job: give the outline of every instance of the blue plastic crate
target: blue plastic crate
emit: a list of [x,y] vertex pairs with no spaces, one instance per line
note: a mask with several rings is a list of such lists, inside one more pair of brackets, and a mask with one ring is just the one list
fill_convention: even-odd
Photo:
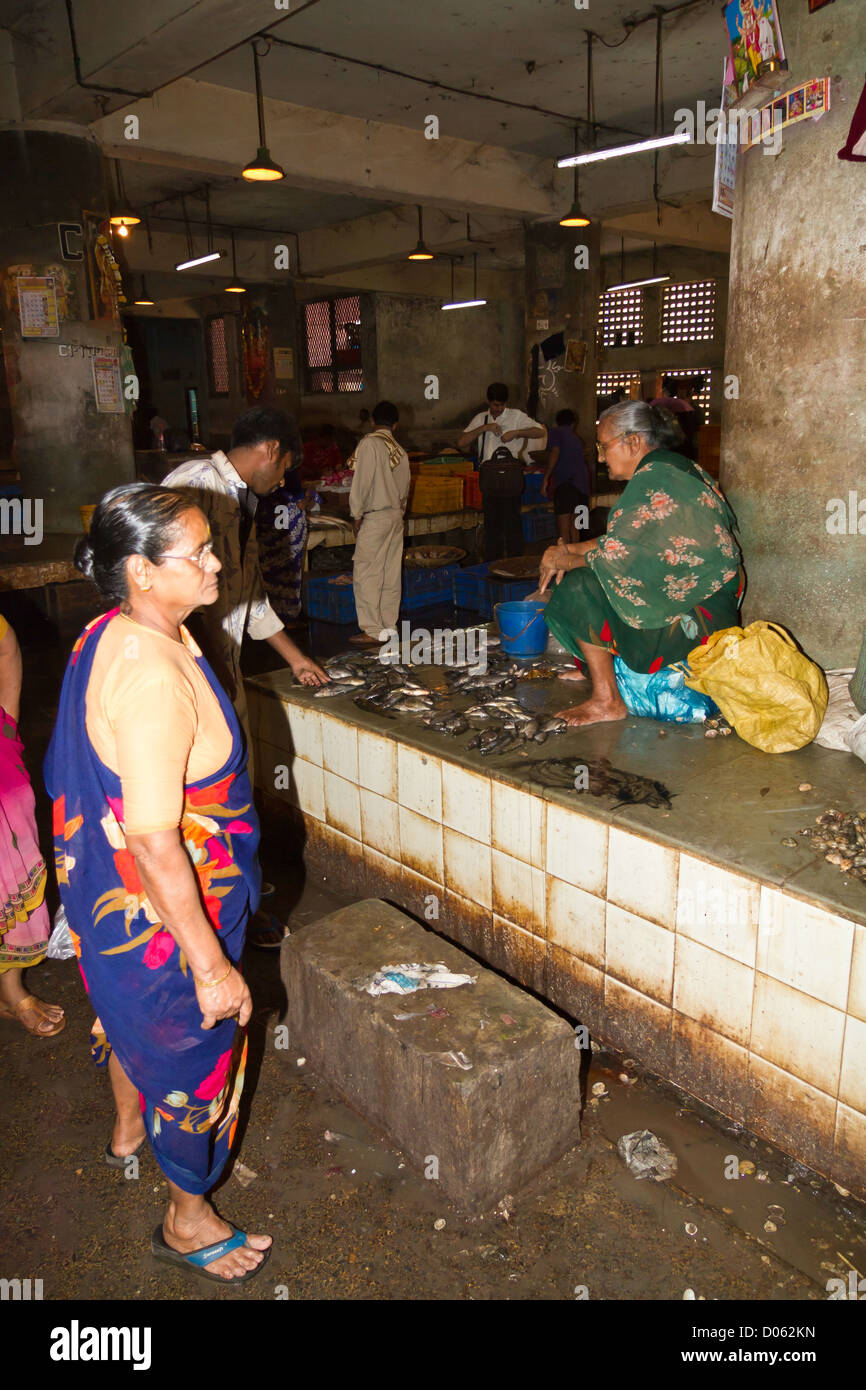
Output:
[[452,599],[454,576],[458,571],[455,565],[433,567],[403,568],[401,610],[410,611]]
[[521,524],[524,542],[531,542],[555,538],[557,531],[557,527],[555,515],[551,509],[544,508],[533,511],[524,511],[521,516]]
[[333,580],[347,576],[331,574],[309,575],[306,583],[303,601],[303,607],[308,616],[324,621],[341,624],[356,622],[357,618],[353,587],[351,583],[334,584]]
[[485,616],[493,618],[495,605],[499,603],[513,601],[520,601],[536,590],[539,582],[538,578],[507,581],[490,577],[486,582],[488,594],[489,609]]
[[544,472],[524,473],[524,486],[523,497],[524,501],[530,502],[537,501],[542,499],[542,484],[545,476]]
[[489,616],[489,596],[486,589],[487,563],[455,569],[453,575],[453,596],[455,607],[469,610],[482,614]]

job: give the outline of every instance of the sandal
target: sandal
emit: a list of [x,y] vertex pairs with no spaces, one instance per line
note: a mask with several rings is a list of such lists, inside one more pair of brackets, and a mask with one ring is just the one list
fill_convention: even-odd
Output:
[[268,919],[267,923],[263,922],[255,923],[255,917],[248,928],[247,941],[250,946],[259,950],[276,951],[280,950],[284,939],[287,934],[286,928],[273,913],[262,913]]
[[168,1245],[164,1237],[162,1226],[156,1226],[151,1238],[151,1253],[155,1258],[179,1266],[203,1278],[228,1286],[246,1283],[260,1273],[269,1259],[273,1245],[262,1252],[263,1258],[257,1266],[241,1276],[226,1279],[208,1271],[205,1265],[246,1244],[246,1233],[228,1222],[233,1233],[231,1237],[185,1255]]
[[[51,1038],[62,1032],[66,1025],[65,1016],[58,1020],[51,1020],[44,1011],[48,1007],[60,1008],[60,1006],[47,1006],[35,996],[27,994],[16,1006],[0,1001],[0,1017],[15,1019],[34,1037],[46,1039]],[[53,1025],[49,1031],[40,1030],[38,1026],[39,1022],[45,1022]],[[37,1019],[32,1023],[25,1021],[24,1014],[35,1014]]]
[[124,1169],[129,1158],[137,1157],[145,1146],[147,1140],[145,1135],[130,1155],[122,1156],[115,1154],[112,1149],[110,1138],[107,1144],[104,1153],[105,1162],[111,1167]]

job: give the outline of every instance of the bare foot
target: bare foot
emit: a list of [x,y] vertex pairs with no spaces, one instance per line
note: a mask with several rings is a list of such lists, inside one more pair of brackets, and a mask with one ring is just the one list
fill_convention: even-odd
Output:
[[[228,1224],[220,1218],[208,1203],[202,1217],[195,1222],[183,1222],[178,1217],[174,1202],[169,1202],[163,1226],[163,1232],[166,1243],[183,1254],[188,1254],[231,1237],[233,1233]],[[261,1235],[248,1235],[246,1244],[208,1263],[205,1267],[210,1273],[214,1273],[227,1280],[241,1276],[260,1265],[264,1251],[272,1245],[272,1237]]]
[[613,722],[626,718],[628,713],[626,705],[620,698],[606,699],[593,697],[581,704],[558,712],[560,718],[564,719],[569,726],[582,726],[600,722]]
[[584,681],[588,678],[578,667],[563,670],[557,673],[558,679],[569,681]]

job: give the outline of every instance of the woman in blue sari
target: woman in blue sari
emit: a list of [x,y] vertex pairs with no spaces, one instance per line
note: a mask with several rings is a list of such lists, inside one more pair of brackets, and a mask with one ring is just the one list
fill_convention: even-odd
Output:
[[206,1198],[230,1156],[243,1080],[251,996],[238,969],[248,917],[257,909],[260,886],[257,852],[259,836],[243,738],[232,706],[182,622],[190,612],[217,599],[219,570],[204,514],[180,493],[136,483],[106,494],[76,552],[76,563],[114,606],[87,626],[75,645],[65,674],[56,725],[46,761],[46,784],[53,803],[56,872],[86,989],[101,1021],[117,1113],[105,1160],[121,1167],[148,1141],[170,1187],[168,1209],[150,1244],[154,1256],[221,1282],[242,1283],[259,1271],[270,1254],[270,1237],[248,1236],[220,1218]]

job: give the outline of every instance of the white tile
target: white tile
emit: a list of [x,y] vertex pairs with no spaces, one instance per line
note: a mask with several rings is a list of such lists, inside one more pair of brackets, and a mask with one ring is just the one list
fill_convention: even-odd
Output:
[[866,1023],[849,1016],[846,1022],[839,1092],[839,1101],[866,1115]]
[[445,827],[443,831],[444,843],[445,886],[471,902],[490,909],[492,904],[492,879],[491,852],[489,847]]
[[605,961],[605,903],[603,898],[597,897],[557,878],[547,876],[547,933],[549,941],[603,969]]
[[442,760],[443,824],[488,846],[491,840],[491,784],[490,779],[468,771]]
[[398,798],[397,775],[397,745],[394,741],[364,730],[358,730],[359,786],[396,802]]
[[332,716],[323,713],[321,717],[323,765],[326,769],[357,785],[358,777],[358,753],[356,728]]
[[608,903],[606,918],[606,969],[641,993],[651,996],[665,1005],[671,1005],[675,935],[654,923]]
[[297,757],[291,765],[290,772],[292,791],[292,800],[304,814],[321,821],[325,820],[323,776],[322,768]]
[[593,818],[577,814],[553,803],[548,803],[546,822],[546,869],[548,873],[563,881],[603,898],[606,892],[608,847],[608,825]]
[[755,881],[730,872],[708,862],[682,853],[680,857],[676,927],[677,932],[748,966],[755,967],[761,885]]
[[612,826],[609,840],[607,896],[609,901],[642,918],[651,920],[667,928],[675,928],[677,889],[677,852]]
[[754,986],[754,970],[680,934],[677,938],[674,975],[673,1005],[676,1010],[745,1047],[749,1046]]
[[543,871],[494,849],[492,853],[493,883],[493,908],[494,912],[539,937],[546,936],[546,920],[545,901],[546,893],[545,876]]
[[544,833],[546,805],[541,799],[525,791],[494,780],[492,784],[492,829],[491,844],[494,849],[539,868],[544,867]]
[[440,762],[438,758],[401,743],[398,747],[398,785],[400,805],[406,807],[417,814],[441,823],[442,815],[442,786]]
[[774,979],[757,973],[751,1035],[751,1051],[830,1096],[836,1097],[840,1071],[845,1014]]
[[762,890],[757,957],[758,970],[839,1009],[846,1010],[849,991],[854,925],[851,921],[830,914],[817,907],[765,886]]
[[291,799],[291,767],[294,757],[284,748],[278,748],[261,737],[253,736],[253,755],[254,785],[267,792]]
[[862,1021],[866,1021],[866,927],[856,923],[854,930],[854,940],[850,987],[848,1002],[848,1011]]
[[442,826],[427,818],[418,815],[401,805],[399,809],[401,857],[405,866],[414,872],[441,885],[444,876]]
[[361,827],[359,793],[356,784],[325,770],[324,777],[324,789],[325,815],[327,824],[356,840],[361,841]]
[[400,861],[400,844],[398,806],[394,801],[362,788],[360,794],[361,829],[363,843],[389,858]]
[[[314,764],[322,765],[322,744],[321,711],[297,704],[289,703],[283,707],[286,713],[294,751],[299,756]],[[278,704],[275,700],[270,704]]]

